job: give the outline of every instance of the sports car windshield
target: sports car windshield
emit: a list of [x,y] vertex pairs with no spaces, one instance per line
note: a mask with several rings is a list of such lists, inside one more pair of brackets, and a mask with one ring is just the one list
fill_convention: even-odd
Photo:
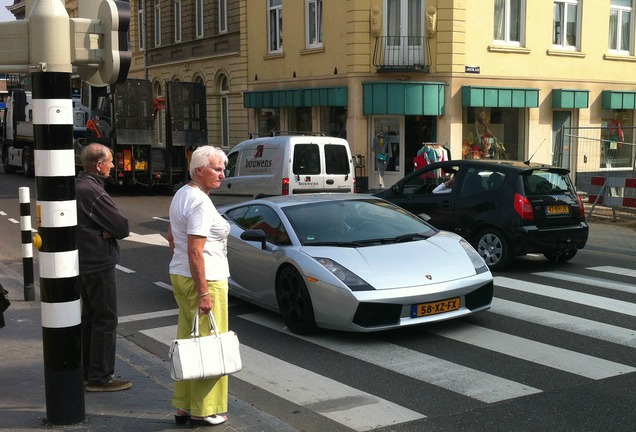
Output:
[[370,246],[380,244],[422,240],[434,235],[437,230],[418,218],[396,206],[379,200],[371,199],[367,200],[336,200],[328,202],[304,203],[300,205],[286,206],[283,210],[303,245],[334,245],[348,247]]

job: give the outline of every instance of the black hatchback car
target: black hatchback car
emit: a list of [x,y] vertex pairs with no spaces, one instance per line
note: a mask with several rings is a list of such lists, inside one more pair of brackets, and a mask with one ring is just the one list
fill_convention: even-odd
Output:
[[567,169],[535,163],[482,159],[478,160],[453,160],[431,164],[417,170],[403,178],[390,188],[373,194],[398,205],[415,214],[427,214],[430,222],[436,228],[454,232],[462,236],[472,244],[492,270],[501,270],[509,264],[513,257],[533,253],[541,253],[551,262],[564,262],[572,259],[587,242],[589,229],[585,219],[584,207],[571,181]]

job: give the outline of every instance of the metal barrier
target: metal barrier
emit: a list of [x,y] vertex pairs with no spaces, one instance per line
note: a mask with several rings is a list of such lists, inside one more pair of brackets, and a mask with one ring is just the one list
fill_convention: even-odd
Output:
[[592,215],[594,208],[598,205],[612,208],[615,219],[615,207],[627,207],[636,208],[636,197],[633,196],[636,189],[636,178],[610,177],[593,176],[591,179],[591,188],[588,194],[588,202],[593,204],[588,214],[588,217]]

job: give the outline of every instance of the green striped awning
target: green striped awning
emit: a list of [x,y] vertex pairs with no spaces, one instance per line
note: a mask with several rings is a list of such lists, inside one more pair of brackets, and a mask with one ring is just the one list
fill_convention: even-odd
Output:
[[569,109],[582,108],[589,108],[589,90],[565,89],[554,89],[552,92],[552,107],[555,108]]
[[444,115],[445,101],[445,83],[441,82],[371,82],[363,83],[363,114],[368,115]]
[[468,107],[490,107],[513,108],[535,108],[539,106],[539,89],[533,88],[488,87],[478,86],[462,86],[462,105]]
[[631,110],[636,109],[636,92],[634,91],[606,90],[602,92],[602,109],[629,109]]
[[344,107],[348,106],[348,87],[317,87],[315,88],[300,88],[275,90],[253,91],[244,92],[243,98],[245,108],[269,108],[302,107],[337,106]]

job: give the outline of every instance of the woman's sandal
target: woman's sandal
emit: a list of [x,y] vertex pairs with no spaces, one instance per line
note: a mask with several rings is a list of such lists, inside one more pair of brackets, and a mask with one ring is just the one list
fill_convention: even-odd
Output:
[[190,419],[190,423],[192,427],[196,426],[200,426],[219,425],[227,421],[228,417],[225,415],[210,415],[212,416],[200,417],[195,418],[191,416]]
[[177,409],[177,411],[175,414],[175,423],[178,425],[185,425],[188,421],[190,419],[190,415],[188,411],[187,410]]

